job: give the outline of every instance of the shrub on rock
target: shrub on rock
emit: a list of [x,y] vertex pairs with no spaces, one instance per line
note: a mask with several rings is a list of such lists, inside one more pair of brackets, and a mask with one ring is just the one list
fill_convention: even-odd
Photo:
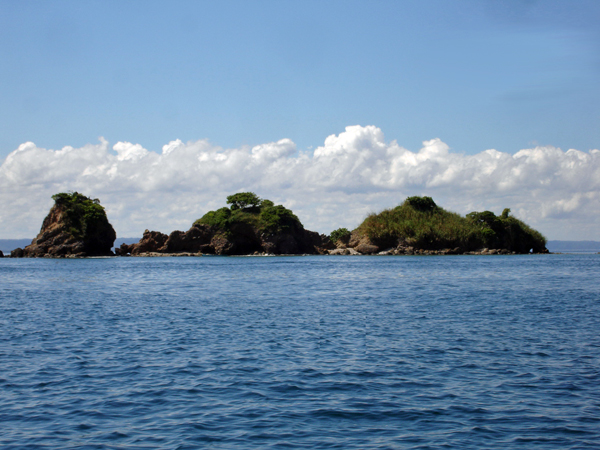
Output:
[[540,253],[547,252],[545,247],[546,239],[542,234],[510,215],[510,209],[504,209],[501,215],[497,217],[492,211],[473,212],[464,217],[438,207],[431,197],[409,197],[400,205],[391,209],[387,209],[377,214],[370,214],[352,234],[350,246],[356,247],[360,243],[374,244],[383,249],[396,247],[429,250],[458,249],[462,252],[473,251],[484,248],[504,249],[515,253]]
[[77,192],[71,193],[60,193],[52,196],[55,203],[44,220],[40,232],[30,245],[23,249],[23,256],[102,256],[113,255],[111,250],[117,235],[108,220],[105,212],[98,199],[91,199]]

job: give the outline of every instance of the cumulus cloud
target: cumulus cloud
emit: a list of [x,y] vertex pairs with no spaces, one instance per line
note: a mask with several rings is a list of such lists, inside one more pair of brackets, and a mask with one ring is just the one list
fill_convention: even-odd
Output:
[[51,195],[63,191],[77,191],[101,200],[119,236],[140,236],[145,228],[169,232],[175,229],[187,229],[193,221],[209,210],[223,206],[226,195],[240,191],[251,191],[294,209],[307,228],[323,232],[342,226],[349,228],[357,226],[366,214],[397,205],[410,195],[430,195],[443,207],[460,213],[488,209],[499,213],[505,207],[553,239],[600,239],[596,224],[600,209],[600,151],[562,150],[551,146],[523,149],[511,154],[489,149],[474,155],[467,155],[452,151],[441,139],[426,140],[418,151],[407,150],[395,141],[386,141],[382,130],[374,126],[348,126],[341,134],[328,136],[323,144],[312,151],[299,151],[289,138],[250,147],[226,149],[204,140],[186,142],[176,140],[164,145],[161,153],[149,151],[138,144],[119,141],[112,146],[105,140],[79,148],[67,147],[57,150],[40,148],[31,142],[24,143],[7,157],[0,167],[0,238],[33,237],[52,203]]

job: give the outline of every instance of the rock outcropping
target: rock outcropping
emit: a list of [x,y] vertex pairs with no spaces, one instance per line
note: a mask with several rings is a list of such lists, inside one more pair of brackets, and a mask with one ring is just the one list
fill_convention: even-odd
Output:
[[44,220],[39,234],[33,240],[31,244],[23,249],[17,249],[10,253],[12,257],[67,257],[108,256],[113,255],[111,249],[116,238],[116,233],[106,216],[104,209],[96,199],[91,199],[81,194],[76,193],[63,193],[53,196],[55,203]]
[[250,191],[227,196],[227,203],[232,206],[208,212],[201,218],[197,220],[187,232],[175,231],[168,235],[155,231],[145,231],[141,240],[136,244],[124,244],[116,251],[116,255],[154,255],[167,254],[171,255],[192,254],[235,255],[270,254],[326,254],[328,249],[335,248],[328,237],[305,229],[296,215],[290,210],[281,205],[275,205],[271,200],[261,199]]
[[169,235],[156,231],[145,231],[141,240],[135,244],[123,244],[115,250],[116,254],[122,256],[141,256],[155,254],[197,254],[230,255],[274,254],[282,255],[289,254],[326,254],[328,249],[334,248],[327,236],[311,231],[303,229],[288,230],[273,234],[263,232],[249,225],[233,226],[227,233],[214,226],[196,223],[187,232],[179,231],[174,231]]

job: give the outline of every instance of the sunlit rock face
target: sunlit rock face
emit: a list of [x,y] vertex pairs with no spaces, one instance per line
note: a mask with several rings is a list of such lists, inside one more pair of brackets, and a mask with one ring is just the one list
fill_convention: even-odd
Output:
[[24,248],[22,256],[29,257],[106,256],[113,255],[111,249],[116,238],[115,230],[109,222],[104,211],[97,200],[93,200],[75,192],[71,194],[58,194],[54,196],[55,204],[44,220],[39,233],[29,246]]

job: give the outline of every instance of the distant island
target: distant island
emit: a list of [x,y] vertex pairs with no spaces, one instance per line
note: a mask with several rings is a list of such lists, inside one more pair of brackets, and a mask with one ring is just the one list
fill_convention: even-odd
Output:
[[[262,199],[252,192],[243,192],[227,196],[226,202],[228,206],[209,212],[194,222],[188,231],[172,231],[169,235],[160,232],[146,230],[138,243],[124,243],[114,251],[117,256],[189,256],[206,254],[219,255],[251,255],[270,254],[279,255],[312,254],[351,255],[359,254],[402,255],[469,254],[511,254],[548,253],[545,236],[510,214],[510,209],[506,209],[498,216],[490,211],[472,212],[463,217],[439,207],[431,197],[408,197],[400,206],[369,215],[353,232],[341,227],[328,235],[306,230],[297,216],[290,210],[267,199]],[[99,201],[75,192],[56,194],[53,198],[55,203],[42,225],[40,232],[30,245],[11,251],[11,257],[66,257],[111,256],[116,234]]]
[[115,230],[108,221],[105,211],[98,199],[91,199],[77,192],[72,193],[58,193],[51,198],[56,202],[44,220],[39,234],[33,239],[32,243],[23,249],[17,248],[10,253],[12,257],[70,257],[109,256],[113,255],[111,249],[116,237]]
[[412,196],[406,199],[401,205],[369,216],[352,233],[345,229],[337,229],[330,235],[338,248],[338,253],[347,253],[353,250],[363,254],[383,253],[388,254],[505,254],[548,253],[546,246],[547,239],[539,232],[518,219],[510,215],[510,209],[505,208],[499,217],[491,211],[472,212],[463,217],[458,214],[447,211],[437,205],[431,197]]
[[600,241],[574,241],[552,240],[547,241],[547,246],[550,252],[577,253],[600,253]]

